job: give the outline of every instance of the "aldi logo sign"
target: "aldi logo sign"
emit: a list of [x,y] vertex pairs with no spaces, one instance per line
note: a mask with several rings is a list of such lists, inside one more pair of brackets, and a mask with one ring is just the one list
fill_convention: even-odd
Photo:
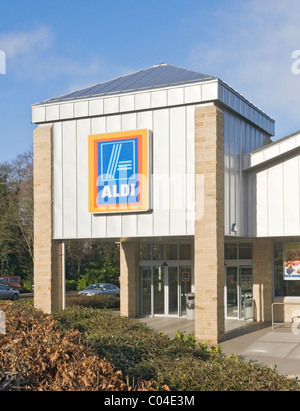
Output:
[[91,213],[141,212],[149,210],[149,179],[150,175],[149,168],[150,139],[148,130],[139,130],[135,131],[94,135],[89,136],[89,209]]

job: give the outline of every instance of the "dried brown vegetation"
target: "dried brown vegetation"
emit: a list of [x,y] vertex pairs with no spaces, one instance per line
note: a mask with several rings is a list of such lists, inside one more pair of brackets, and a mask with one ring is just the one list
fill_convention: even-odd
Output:
[[6,335],[0,335],[0,371],[4,372],[17,373],[23,382],[23,389],[34,391],[112,391],[153,390],[150,382],[142,381],[134,388],[127,385],[120,371],[116,371],[108,361],[97,356],[83,344],[83,335],[77,331],[72,331],[64,333],[57,327],[52,316],[42,314],[29,307],[25,309],[10,303],[0,305],[6,316]]

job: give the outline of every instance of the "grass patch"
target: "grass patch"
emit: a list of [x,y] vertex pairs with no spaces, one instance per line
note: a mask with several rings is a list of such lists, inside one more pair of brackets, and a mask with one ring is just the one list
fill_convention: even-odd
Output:
[[124,376],[128,376],[130,381],[136,381],[140,379],[157,381],[157,388],[165,384],[175,391],[299,391],[299,385],[297,379],[289,379],[278,374],[268,367],[257,366],[250,362],[242,362],[235,356],[222,357],[220,347],[211,349],[204,345],[198,343],[192,335],[186,336],[182,333],[178,333],[177,337],[173,340],[162,334],[135,320],[120,317],[110,311],[72,306],[55,316],[63,330],[75,329],[85,333],[88,345],[102,358],[106,358],[116,369],[120,369]]

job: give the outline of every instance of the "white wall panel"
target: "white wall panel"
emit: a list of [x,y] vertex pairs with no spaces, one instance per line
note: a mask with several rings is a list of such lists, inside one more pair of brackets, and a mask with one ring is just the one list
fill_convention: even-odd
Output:
[[108,133],[112,132],[116,132],[121,131],[122,127],[121,119],[122,119],[121,115],[111,115],[113,116],[108,116],[106,119],[107,131]]
[[296,157],[283,163],[283,199],[284,221],[284,236],[299,234],[300,230],[299,212],[300,208],[299,175],[299,157]]
[[89,105],[88,101],[82,101],[78,102],[75,102],[74,105],[74,117],[87,117],[89,114]]
[[181,88],[176,88],[168,90],[168,105],[180,105],[184,104],[184,89],[180,87]]
[[135,113],[129,113],[131,114],[122,115],[121,120],[121,121],[122,127],[121,125],[122,131],[128,131],[137,129],[137,114]]
[[119,97],[110,97],[112,98],[108,98],[104,99],[104,114],[117,113],[119,110]]
[[156,107],[167,106],[167,91],[165,90],[161,90],[159,91],[155,91],[151,92],[151,107],[155,108]]
[[[143,236],[153,236],[153,212],[143,213],[138,214],[137,219],[137,235],[142,237]],[[153,111],[144,111],[137,114],[137,129],[146,129],[153,130]],[[150,200],[152,204],[153,190],[150,188]],[[152,179],[149,183],[152,184]]]
[[77,166],[76,131],[76,121],[63,122],[63,232],[64,238],[77,238]]
[[185,234],[186,232],[186,151],[186,111],[185,107],[181,107],[170,110],[170,159],[170,234],[174,235]]
[[53,123],[53,152],[54,162],[53,169],[54,173],[53,184],[54,187],[53,192],[53,209],[54,221],[53,234],[54,238],[63,238],[63,173],[62,138],[62,123]]
[[257,200],[256,206],[257,224],[257,235],[261,237],[292,236],[299,236],[300,226],[300,195],[299,191],[300,175],[300,156],[295,155],[293,158],[283,160],[274,165],[267,166],[262,170],[252,172],[253,180],[256,180]]
[[194,148],[195,144],[195,119],[194,121],[195,106],[187,106],[186,109],[186,172],[187,188],[186,192],[187,200],[187,211],[186,230],[187,234],[194,235],[195,201],[195,152]]
[[[91,219],[92,217],[92,238],[105,238],[107,235],[107,219],[105,215],[96,215],[92,214]],[[101,134],[106,132],[106,117],[98,117],[91,119],[91,134]]]
[[128,111],[134,111],[135,107],[134,105],[135,103],[134,95],[129,95],[125,96],[120,96],[120,110],[121,112]]
[[196,85],[198,86],[191,86],[187,87],[184,89],[185,97],[185,102],[186,104],[190,103],[194,103],[201,102],[202,100],[202,90],[201,85]]
[[89,101],[89,116],[91,116],[102,115],[104,111],[104,103],[103,99],[94,99]]
[[[194,157],[194,114],[195,106],[173,108],[150,110],[140,112],[96,117],[56,123],[54,130],[54,143],[55,170],[54,175],[55,187],[55,238],[113,238],[143,236],[193,235],[194,231]],[[88,206],[88,135],[97,134],[143,128],[151,129],[153,136],[153,188],[152,192],[153,202],[153,210],[148,213],[117,215],[93,215],[89,213]]]
[[140,93],[135,95],[135,108],[136,110],[149,109],[149,108],[151,104],[151,96],[150,92],[146,93]]
[[271,167],[268,171],[268,235],[273,236],[277,236],[283,234],[283,169],[282,164]]
[[268,232],[268,171],[263,171],[258,173],[256,177],[257,187],[257,236],[267,236]]
[[74,116],[74,112],[73,105],[74,107],[73,103],[65,103],[60,105],[60,119],[72,119]]
[[202,99],[205,101],[214,100],[218,98],[218,83],[208,83],[202,85]]
[[46,121],[46,108],[42,106],[32,107],[32,122],[35,123],[41,123]]
[[89,193],[88,180],[89,176],[88,163],[88,137],[90,133],[90,119],[77,120],[77,123],[77,194],[77,217],[78,231],[77,235],[81,238],[89,238],[92,236],[91,227],[91,215],[88,210],[89,202]]
[[46,122],[55,120],[59,118],[59,105],[48,105],[50,106],[46,106]]
[[169,150],[170,129],[169,128],[169,109],[164,109],[162,110],[158,110],[153,113],[154,117],[153,127],[153,198],[154,216],[153,214],[154,222],[154,235],[169,235],[170,229],[169,221],[170,215],[170,201],[169,178],[169,169],[170,165]]

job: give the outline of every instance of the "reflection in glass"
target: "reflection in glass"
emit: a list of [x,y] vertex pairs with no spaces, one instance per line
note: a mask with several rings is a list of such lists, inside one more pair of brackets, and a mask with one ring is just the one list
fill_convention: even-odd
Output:
[[238,271],[237,267],[227,267],[226,283],[227,287],[227,316],[230,317],[238,317],[238,281],[237,283],[238,277]]
[[164,259],[163,252],[163,245],[158,245],[156,244],[152,246],[153,256],[153,260],[162,260]]
[[150,267],[146,267],[144,268],[140,268],[140,281],[142,298],[142,302],[141,306],[142,310],[141,314],[144,315],[151,315],[151,269]]
[[155,267],[154,270],[154,314],[165,314],[164,305],[164,268],[160,267]]
[[176,267],[169,267],[168,271],[169,287],[169,315],[178,315],[178,268]]
[[186,315],[186,294],[191,292],[191,267],[180,267],[180,271],[179,273],[180,277],[181,291],[181,315],[184,316]]

